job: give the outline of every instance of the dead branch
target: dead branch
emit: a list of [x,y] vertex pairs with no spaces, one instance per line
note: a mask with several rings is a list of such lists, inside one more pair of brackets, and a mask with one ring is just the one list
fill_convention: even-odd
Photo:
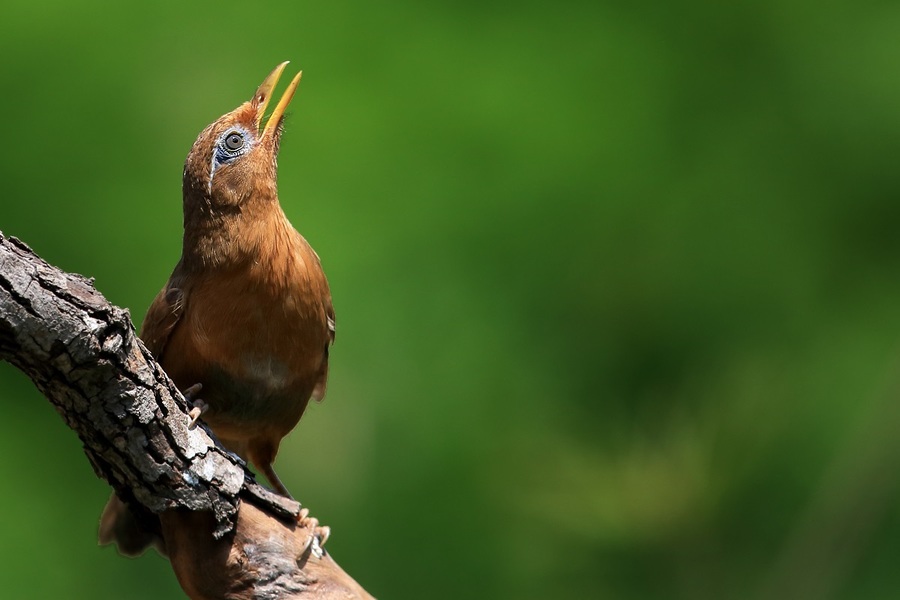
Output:
[[62,271],[46,263],[21,241],[0,234],[0,356],[26,373],[81,439],[85,452],[97,475],[110,483],[120,497],[159,516],[163,536],[173,569],[186,592],[192,599],[371,598],[321,547],[316,532],[297,522],[299,504],[272,493],[258,484],[239,459],[225,450],[205,427],[190,428],[187,403],[136,335],[128,312],[109,303],[93,286],[92,280]]

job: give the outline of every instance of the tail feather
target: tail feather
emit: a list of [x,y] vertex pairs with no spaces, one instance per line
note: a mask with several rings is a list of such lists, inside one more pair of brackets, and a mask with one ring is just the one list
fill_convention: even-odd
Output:
[[113,493],[106,505],[101,516],[98,533],[98,539],[100,546],[115,543],[120,554],[127,556],[138,556],[151,546],[155,547],[163,556],[167,555],[164,540],[160,532],[159,518],[147,511],[138,516],[132,508]]

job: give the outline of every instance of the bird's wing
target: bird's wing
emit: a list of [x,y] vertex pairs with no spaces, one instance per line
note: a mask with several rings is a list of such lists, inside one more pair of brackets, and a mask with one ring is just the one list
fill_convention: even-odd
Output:
[[178,323],[184,311],[184,305],[185,295],[182,289],[175,285],[175,275],[157,295],[147,312],[140,333],[140,337],[157,361],[161,361],[172,332]]
[[330,341],[329,346],[333,345],[336,337],[335,318],[335,314],[333,306],[329,298],[329,301],[326,309],[327,321],[327,325],[329,333]]
[[325,345],[323,361],[320,372],[312,396],[315,401],[320,402],[324,399],[326,393],[327,385],[329,350],[335,339],[335,314],[332,302],[329,295],[325,308],[326,316],[326,322],[329,335],[329,342]]

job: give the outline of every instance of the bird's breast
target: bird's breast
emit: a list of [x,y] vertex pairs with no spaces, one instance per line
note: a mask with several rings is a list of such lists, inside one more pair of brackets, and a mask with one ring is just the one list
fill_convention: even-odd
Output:
[[187,294],[184,335],[190,338],[185,345],[198,354],[197,364],[204,365],[197,377],[204,387],[202,397],[211,407],[209,421],[216,430],[215,422],[275,422],[283,420],[289,430],[300,417],[322,372],[329,340],[327,310],[330,300],[325,280],[317,261],[312,265],[305,261],[286,260],[279,262],[256,261],[241,268],[204,277]]
[[275,290],[262,286],[247,286],[245,281],[235,282],[217,281],[198,291],[188,310],[188,324],[196,343],[210,362],[225,367],[230,372],[261,383],[268,387],[282,387],[315,372],[326,344],[327,324],[323,304],[299,286],[294,289]]

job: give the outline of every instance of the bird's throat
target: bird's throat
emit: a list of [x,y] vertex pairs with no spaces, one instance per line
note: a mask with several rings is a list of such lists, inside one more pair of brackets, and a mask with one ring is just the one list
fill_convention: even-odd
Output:
[[197,271],[205,271],[246,267],[278,261],[286,252],[291,253],[290,245],[296,234],[275,198],[275,202],[249,202],[224,210],[220,208],[189,213],[186,209],[182,259],[185,268]]

